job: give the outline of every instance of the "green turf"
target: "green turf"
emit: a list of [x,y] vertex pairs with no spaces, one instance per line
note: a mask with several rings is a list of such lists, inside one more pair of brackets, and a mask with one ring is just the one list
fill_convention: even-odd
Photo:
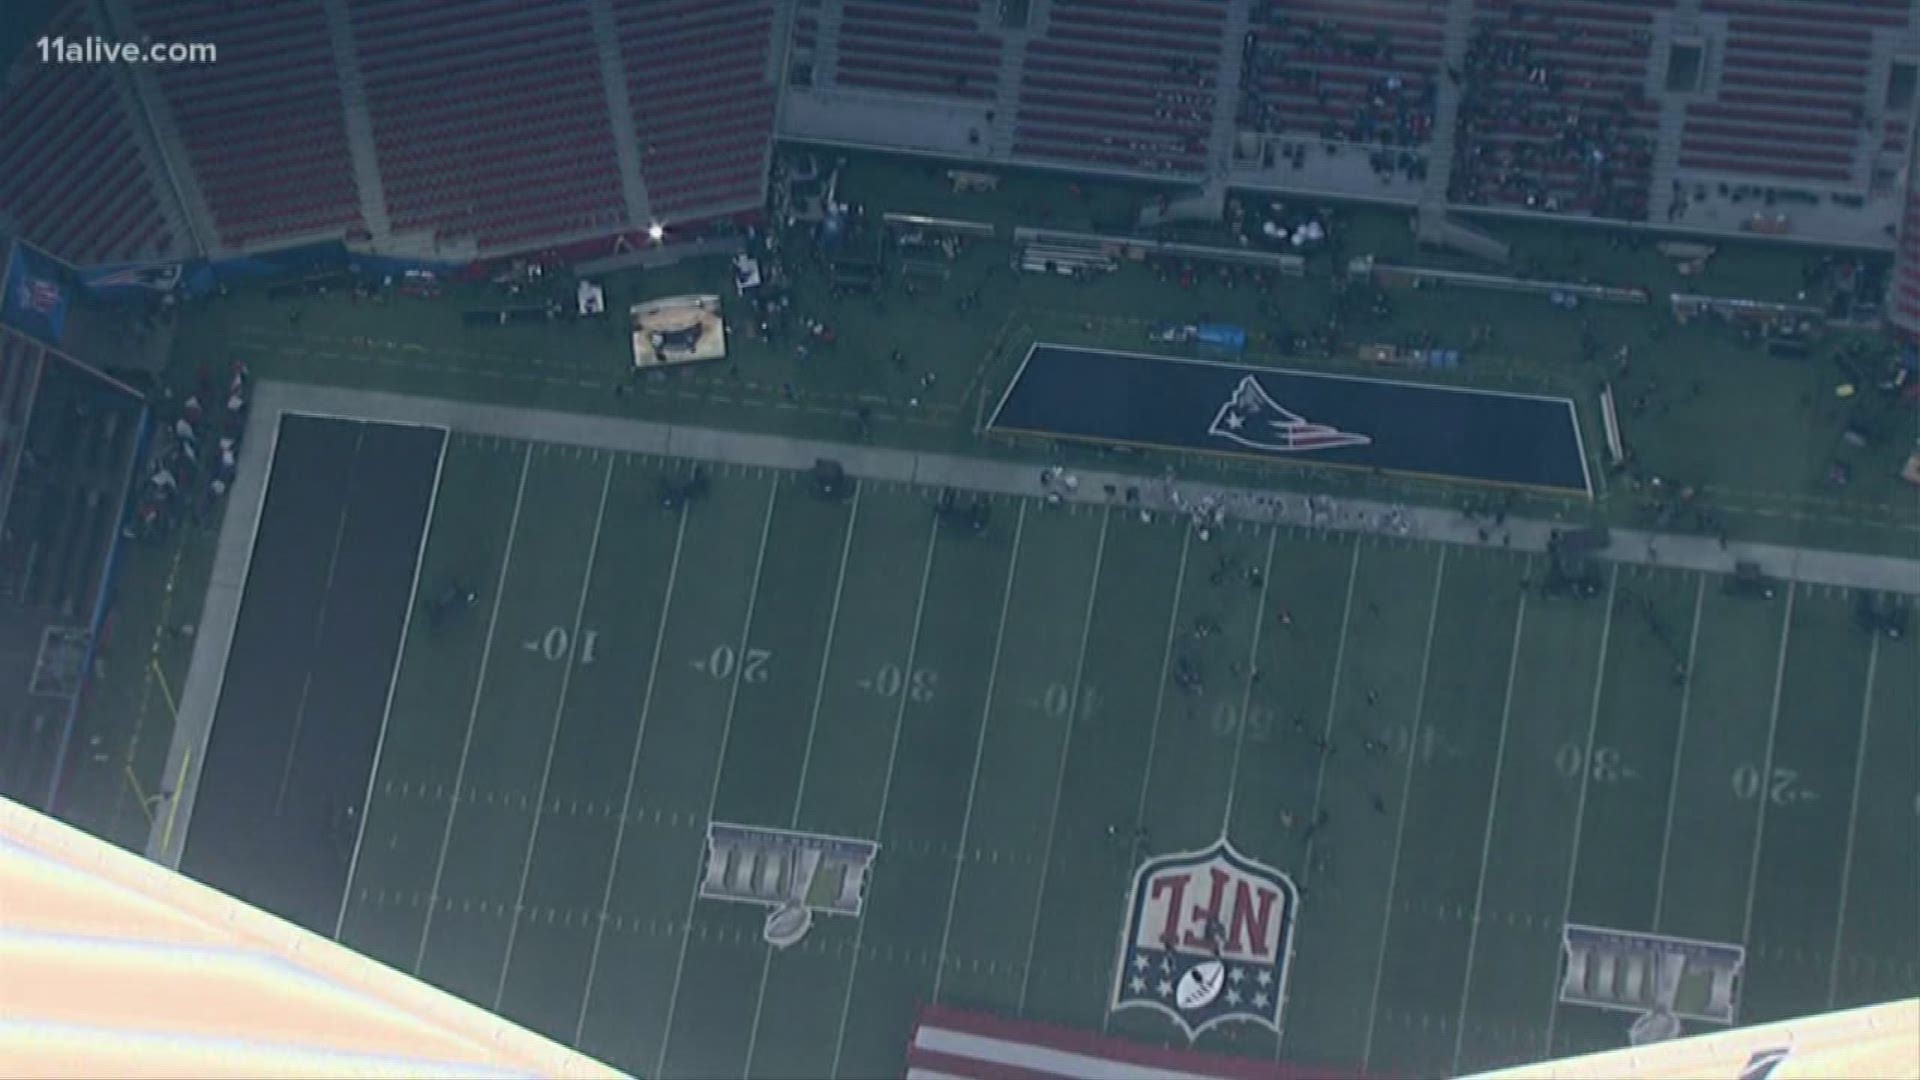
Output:
[[[1568,920],[1748,944],[1744,1021],[1767,1020],[1914,992],[1920,937],[1906,917],[1920,872],[1920,820],[1914,802],[1916,648],[1859,634],[1838,591],[1799,587],[1771,602],[1725,596],[1719,578],[1623,566],[1603,602],[1548,600],[1520,589],[1538,564],[1507,552],[1230,525],[1204,544],[1175,522],[1000,498],[986,539],[935,534],[928,492],[875,482],[846,505],[817,502],[799,475],[717,468],[711,497],[682,515],[659,510],[651,494],[668,462],[454,435],[421,570],[424,589],[458,574],[481,582],[482,604],[438,633],[416,619],[408,634],[343,928],[345,942],[641,1075],[897,1076],[915,1005],[935,1000],[1185,1046],[1158,1015],[1106,1010],[1131,864],[1106,833],[1144,823],[1156,851],[1198,849],[1221,836],[1306,885],[1282,1043],[1260,1029],[1230,1026],[1203,1034],[1199,1047],[1421,1076],[1620,1044],[1629,1016],[1554,1004],[1561,924]],[[709,819],[877,839],[882,847],[860,919],[821,916],[802,943],[777,953],[760,940],[761,908],[693,898]],[[1207,684],[1190,697],[1163,678],[1170,649],[1200,656]],[[1318,805],[1332,818],[1311,848],[1280,822],[1309,820]],[[1673,647],[1695,654],[1691,684],[1672,684]],[[1297,729],[1330,732],[1338,750],[1324,760]],[[1220,561],[1272,567],[1257,589]],[[1196,616],[1221,623],[1217,637],[1188,640]],[[1384,758],[1361,753],[1366,736],[1391,744]]]

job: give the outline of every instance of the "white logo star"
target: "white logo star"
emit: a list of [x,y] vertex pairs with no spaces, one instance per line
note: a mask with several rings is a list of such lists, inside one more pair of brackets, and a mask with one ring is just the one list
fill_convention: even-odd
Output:
[[1151,963],[1144,954],[1136,954],[1133,961],[1133,965],[1137,971],[1143,972],[1147,970]]
[[1268,1006],[1270,999],[1268,995],[1264,992],[1260,992],[1255,995],[1254,1000],[1255,1007],[1263,1010]]
[[1257,980],[1258,984],[1263,988],[1271,984],[1272,976],[1268,970],[1263,969],[1258,973]]
[[1228,415],[1226,422],[1229,428],[1235,430],[1241,429],[1244,425],[1244,418],[1236,412]]
[[1137,994],[1145,991],[1147,983],[1144,979],[1136,975],[1129,980],[1129,987],[1132,992]]
[[1156,992],[1162,996],[1168,996],[1172,993],[1173,985],[1171,981],[1166,979],[1161,979],[1156,986]]
[[1236,985],[1240,983],[1244,977],[1245,970],[1239,967],[1235,967],[1230,969],[1228,976],[1229,982]]
[[1225,997],[1229,1005],[1238,1005],[1241,1000],[1241,995],[1238,990],[1229,988],[1225,993]]

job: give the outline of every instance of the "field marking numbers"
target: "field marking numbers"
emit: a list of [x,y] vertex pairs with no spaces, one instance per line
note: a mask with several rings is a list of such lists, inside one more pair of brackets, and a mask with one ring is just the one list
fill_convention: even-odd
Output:
[[[1178,634],[1179,618],[1193,530],[1189,528],[1184,530],[1174,589],[1168,619],[1168,627],[1158,688],[1149,736],[1147,757],[1137,798],[1134,824],[1136,837],[1144,822],[1144,817],[1157,745],[1157,738],[1164,707],[1168,673],[1171,666],[1174,646]],[[1113,1011],[1109,1009],[1102,1012],[1101,1032],[1104,1036],[1109,1030]]]
[[1500,785],[1522,640],[1528,592],[1522,591],[1518,604],[1495,758],[1496,768],[1490,786],[1490,795],[1479,870],[1469,931],[1466,968],[1457,1016],[1455,1042],[1449,1075],[1459,1075],[1473,978],[1474,960],[1482,915],[1486,881],[1498,804]]
[[1839,899],[1827,998],[1827,1010],[1836,1008],[1841,957],[1843,950],[1849,888],[1859,813],[1860,791],[1864,780],[1871,709],[1881,635],[1875,633],[1871,638],[1861,713],[1859,743],[1856,760],[1840,883]]
[[[807,742],[803,753],[793,807],[788,826],[790,830],[798,830],[808,775],[810,767],[843,596],[847,569],[864,485],[855,485],[836,578],[835,592],[825,632],[815,693],[810,711]],[[753,1060],[774,950],[768,948],[765,952],[746,1049],[747,1072],[751,1074]]]
[[[1051,864],[1051,857],[1066,773],[1071,751],[1075,711],[1070,704],[1061,748],[1041,865],[1041,874],[1030,933],[1016,1015],[1023,1015],[1033,969],[1033,957],[1036,949]],[[1102,517],[1101,531],[1096,550],[1074,675],[1074,685],[1077,691],[1084,673],[1087,645],[1090,635],[1098,586],[1111,519],[1111,511],[1107,510]]]
[[993,698],[1004,640],[1004,633],[1019,563],[1027,500],[1021,500],[1018,509],[1010,557],[983,700],[980,729],[978,733],[958,845],[954,857],[954,869],[935,967],[935,977],[929,1001],[937,1004],[942,983],[954,912],[970,834],[971,819],[992,711]]
[[602,900],[600,905],[583,993],[572,1045],[581,1046],[603,942],[627,824],[631,816],[633,794],[644,738],[648,725],[658,679],[659,664],[666,638],[687,526],[688,516],[683,507],[679,512],[673,553],[671,559],[643,697],[624,791]]
[[[1604,684],[1611,629],[1616,604],[1619,564],[1615,564],[1610,574],[1591,701],[1588,727],[1583,758],[1592,760]],[[1591,786],[1587,775],[1581,775],[1568,859],[1569,863],[1564,903],[1560,923],[1564,927],[1570,919],[1577,873],[1587,797]],[[1558,994],[1553,992],[1543,1046],[1547,1056],[1554,1056],[1553,1045],[1558,1016]]]
[[[1777,656],[1772,699],[1762,775],[1774,779],[1774,757],[1785,665],[1791,634],[1791,620],[1796,597],[1796,584],[1790,581],[1785,601],[1781,636]],[[1757,799],[1756,828],[1750,865],[1740,941],[1750,941],[1755,897],[1762,854],[1767,807],[1772,800],[1773,789],[1769,787],[1768,798]]]
[[[1353,601],[1362,546],[1357,540],[1353,546],[1329,693],[1327,711],[1322,738],[1331,741],[1338,702]],[[1324,790],[1328,755],[1321,754],[1316,769],[1316,781],[1312,808],[1313,813],[1309,820],[1317,820]],[[1310,869],[1313,865],[1315,838],[1307,839],[1303,863]],[[1285,1039],[1284,1024],[1276,1036],[1274,1060],[1279,1062]],[[1281,1003],[1283,1017],[1285,1000],[1284,995]]]
[[1694,683],[1695,663],[1704,606],[1706,576],[1702,575],[1697,586],[1695,609],[1690,633],[1678,728],[1672,765],[1651,929],[1657,933],[1662,922],[1667,871],[1686,745],[1686,735]]
[[393,669],[384,705],[354,843],[351,853],[340,906],[332,936],[337,943],[341,939],[358,864],[366,833],[367,819],[371,816],[373,798],[385,741],[390,725],[393,704],[405,655],[413,612],[418,602],[419,587],[445,465],[451,447],[443,440],[426,509],[425,521],[417,549],[414,569],[400,635],[400,650],[393,659]]
[[[1402,850],[1415,757],[1411,752],[1406,758],[1395,829],[1395,836],[1385,897],[1385,909],[1376,958],[1376,969],[1371,992],[1361,1069],[1366,1071],[1370,1062],[1378,1012],[1379,999],[1392,920],[1393,902]],[[1429,618],[1416,693],[1415,708],[1409,732],[1417,740],[1423,717],[1427,682],[1430,669],[1431,654],[1444,578],[1448,548],[1443,545],[1438,558]]]
[[437,858],[420,939],[411,973],[418,975],[424,962],[455,822],[460,801],[459,792],[463,786],[503,599],[511,568],[512,557],[532,458],[532,443],[525,452],[498,577],[470,707],[469,716],[455,775],[446,824]]
[[[856,925],[847,982],[829,1075],[840,1076],[840,1063],[854,989],[857,984],[857,974],[867,919],[863,918]],[[926,598],[934,557],[938,544],[938,518],[935,518],[923,565],[912,629],[908,643],[906,670],[913,670],[924,619]],[[881,793],[879,818],[874,832],[875,840],[879,841],[883,836],[906,708],[911,696],[903,693],[898,699],[893,737]],[[867,903],[871,905],[874,882],[868,882],[869,897]]]
[[[652,1075],[663,1076],[670,1045],[679,992],[682,986],[686,960],[693,937],[693,921],[703,878],[696,874],[685,912],[678,924],[681,940],[663,1026],[662,1040]],[[718,754],[715,760],[705,820],[711,822],[715,812],[741,686],[748,681],[749,664],[742,663],[736,668],[730,684]],[[769,487],[761,536],[739,639],[743,643],[751,637],[758,598],[761,590],[765,556],[770,538],[780,484],[777,478]]]
[[[573,673],[577,664],[570,660],[562,671],[552,728],[533,807],[532,821],[514,904],[509,914],[511,921],[500,973],[492,1006],[492,1012],[500,1013],[527,890],[561,726]],[[574,617],[572,637],[578,638],[591,589],[616,459],[609,455]]]

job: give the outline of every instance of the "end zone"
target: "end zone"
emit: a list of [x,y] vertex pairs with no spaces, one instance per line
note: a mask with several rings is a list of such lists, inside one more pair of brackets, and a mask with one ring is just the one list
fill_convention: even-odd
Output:
[[1451,481],[1524,488],[1591,499],[1593,488],[1574,402],[1568,398],[1037,343],[1029,351],[986,425],[988,431],[1094,443],[1375,470]]

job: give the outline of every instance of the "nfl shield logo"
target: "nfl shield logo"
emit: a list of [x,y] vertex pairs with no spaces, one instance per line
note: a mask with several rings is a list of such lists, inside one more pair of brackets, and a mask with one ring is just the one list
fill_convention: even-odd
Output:
[[1287,875],[1245,857],[1223,839],[1207,850],[1150,859],[1135,874],[1111,1003],[1112,1010],[1139,1007],[1157,1010],[1179,1024],[1189,1039],[1217,1024],[1243,1020],[1278,1031],[1299,894]]

